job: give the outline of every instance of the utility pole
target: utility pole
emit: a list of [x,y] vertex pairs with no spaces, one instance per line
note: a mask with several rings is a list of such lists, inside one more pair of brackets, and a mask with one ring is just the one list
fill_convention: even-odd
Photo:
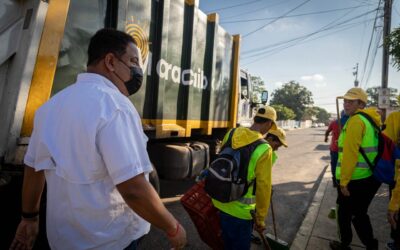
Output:
[[[392,4],[393,0],[385,0],[384,9],[384,15],[383,36],[383,41],[385,41],[386,37],[390,34],[391,28],[391,22]],[[388,88],[388,79],[389,59],[389,52],[385,45],[384,47],[383,45],[383,50],[382,73],[382,77],[381,88],[384,89]],[[382,115],[382,119],[386,119],[386,109],[383,109]]]
[[355,67],[352,68],[356,71],[353,72],[353,76],[355,76],[354,87],[358,87],[359,83],[358,78],[357,80],[358,76],[358,64],[359,66],[358,62]]

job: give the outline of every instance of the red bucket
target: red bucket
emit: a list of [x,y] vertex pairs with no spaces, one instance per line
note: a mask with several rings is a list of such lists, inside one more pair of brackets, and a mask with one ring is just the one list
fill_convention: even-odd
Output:
[[197,183],[186,192],[181,199],[181,202],[183,206],[188,213],[196,227],[202,241],[206,243],[210,247],[213,249],[223,249],[222,232],[220,226],[220,222],[219,211],[213,205],[211,199],[208,195],[204,190],[204,181],[202,181]]

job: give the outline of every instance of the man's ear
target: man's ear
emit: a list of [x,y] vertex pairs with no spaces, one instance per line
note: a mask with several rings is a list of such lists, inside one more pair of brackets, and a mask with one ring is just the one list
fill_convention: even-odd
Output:
[[112,72],[115,71],[115,57],[112,53],[108,53],[104,58],[104,64],[107,69]]

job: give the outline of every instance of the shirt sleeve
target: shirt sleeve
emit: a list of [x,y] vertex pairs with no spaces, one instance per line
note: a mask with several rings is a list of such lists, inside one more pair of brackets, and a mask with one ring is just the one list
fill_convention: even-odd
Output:
[[272,168],[272,149],[270,148],[258,159],[255,172],[256,178],[256,216],[257,224],[265,226],[265,219],[267,215],[270,203],[271,196],[272,182],[271,174]]
[[108,172],[115,185],[121,183],[142,173],[146,174],[152,171],[152,167],[146,149],[147,138],[143,131],[139,116],[132,112],[118,110],[113,117],[97,134],[97,146],[104,161]]
[[[400,138],[400,130],[399,121],[397,120],[396,122],[396,114],[397,113],[393,112],[386,118],[385,123],[386,127],[383,133],[391,139],[395,144],[399,143]],[[397,118],[400,119],[400,116]]]
[[328,134],[333,130],[334,122],[333,120],[332,123],[331,121],[326,131],[327,135]]
[[340,186],[346,186],[350,181],[358,160],[359,151],[365,131],[365,125],[361,119],[357,116],[350,118],[346,128],[346,137],[343,143],[343,156],[341,165],[340,182]]

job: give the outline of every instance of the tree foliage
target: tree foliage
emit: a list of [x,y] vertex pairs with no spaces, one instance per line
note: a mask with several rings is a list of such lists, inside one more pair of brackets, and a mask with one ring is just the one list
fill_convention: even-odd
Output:
[[280,88],[275,90],[272,95],[273,95],[272,99],[270,103],[272,105],[282,105],[294,111],[295,115],[296,120],[301,120],[307,107],[313,104],[312,93],[306,87],[302,86],[297,82],[293,81],[289,81],[291,82],[286,83]]
[[[366,92],[368,96],[368,100],[367,105],[370,106],[378,106],[378,99],[380,86],[376,86],[367,89]],[[397,89],[389,87],[390,93],[390,106],[393,107],[398,107],[399,105],[397,98]]]
[[311,120],[316,121],[316,115],[318,114],[317,110],[313,107],[307,107],[304,112],[302,118],[302,120]]
[[317,122],[320,123],[325,123],[325,124],[329,122],[330,118],[330,114],[323,108],[319,107],[314,107],[315,111],[316,109],[317,115],[316,113]]
[[385,40],[385,45],[388,49],[389,50],[389,54],[392,56],[393,64],[399,71],[400,69],[400,27],[399,27],[395,29],[391,32],[391,33]]
[[314,122],[321,123],[328,123],[330,118],[330,114],[323,108],[319,107],[307,107],[305,111],[303,116],[303,120],[313,120]]
[[291,109],[279,104],[275,105],[270,105],[276,110],[277,114],[277,120],[291,120],[295,118],[296,117],[295,113]]

